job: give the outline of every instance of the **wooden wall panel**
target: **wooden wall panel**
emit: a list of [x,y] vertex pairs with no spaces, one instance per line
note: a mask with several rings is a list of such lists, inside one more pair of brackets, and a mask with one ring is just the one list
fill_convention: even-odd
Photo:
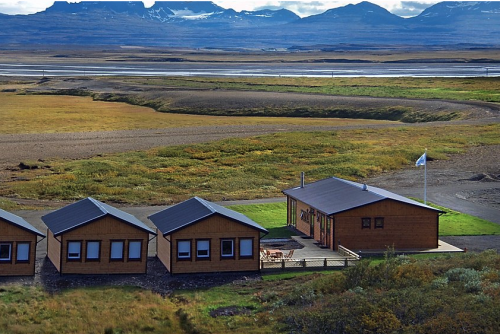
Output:
[[159,229],[157,229],[158,236],[157,237],[157,255],[160,260],[164,265],[169,272],[171,272],[171,246],[170,242],[171,236],[166,236],[165,238]]
[[[297,230],[298,230],[306,235],[310,236],[310,226],[309,219],[305,221],[301,219],[301,212],[303,211],[307,212],[310,210],[310,206],[305,204],[305,203],[298,201],[297,202],[297,217],[296,222],[297,222],[296,226]],[[315,227],[315,231],[316,233],[316,229]]]
[[48,228],[47,230],[47,255],[48,257],[59,272],[61,271],[61,247],[62,237],[54,237],[53,233]]
[[[344,247],[354,250],[371,249],[382,250],[393,246],[397,249],[414,249],[437,248],[438,244],[438,213],[434,211],[411,205],[390,200],[386,200],[381,202],[376,203],[357,209],[335,215],[335,237]],[[362,229],[361,218],[364,217],[371,218],[371,228]],[[384,217],[384,228],[375,228],[374,222],[375,217]]]
[[[149,234],[127,223],[125,223],[110,216],[106,217],[63,234],[62,268],[61,273],[66,274],[113,274],[146,273],[147,265],[147,254]],[[86,241],[97,241],[101,240],[100,259],[98,262],[85,260],[86,248]],[[67,242],[72,241],[82,241],[81,261],[68,261],[67,256]],[[123,261],[116,261],[110,260],[110,256],[111,240],[124,240],[124,257]],[[141,260],[128,260],[128,240],[142,240]]]
[[[193,225],[172,234],[172,255],[171,274],[186,273],[213,272],[248,271],[258,271],[260,257],[259,253],[260,243],[260,232],[250,227],[218,215],[214,215]],[[191,261],[181,261],[177,260],[177,240],[192,240],[191,257]],[[196,260],[196,239],[210,239],[210,260]],[[249,259],[239,259],[239,238],[253,238],[253,258]],[[235,255],[234,259],[221,259],[220,239],[230,239],[234,237],[234,249]]]
[[[11,261],[0,263],[0,276],[25,276],[34,275],[35,271],[36,247],[37,235],[16,226],[1,219],[0,220],[0,243],[4,242],[11,243]],[[20,263],[16,262],[17,254],[17,242],[30,242],[30,248],[29,261]]]

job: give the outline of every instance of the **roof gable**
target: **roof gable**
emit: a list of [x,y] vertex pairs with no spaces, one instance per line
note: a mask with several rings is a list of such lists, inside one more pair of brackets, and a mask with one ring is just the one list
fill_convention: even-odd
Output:
[[87,198],[76,202],[43,216],[42,219],[47,226],[56,236],[73,229],[84,225],[103,217],[109,215],[149,233],[156,234],[155,232],[142,222],[132,215],[89,197]]
[[156,213],[148,217],[158,228],[164,235],[170,234],[176,231],[191,225],[201,220],[209,217],[215,214],[218,214],[258,230],[264,233],[268,233],[268,231],[246,216],[242,214],[224,207],[197,197],[194,197],[190,199]]
[[4,210],[0,209],[0,218],[1,218],[7,222],[12,224],[20,228],[28,231],[38,235],[42,237],[45,237],[45,235],[37,229],[22,218],[18,216]]
[[371,204],[387,199],[391,199],[400,202],[439,212],[441,211],[413,200],[407,198],[377,187],[367,186],[363,184],[334,177],[333,177],[306,184],[303,188],[299,187],[284,190],[283,193],[309,205],[329,215],[346,211],[363,206]]

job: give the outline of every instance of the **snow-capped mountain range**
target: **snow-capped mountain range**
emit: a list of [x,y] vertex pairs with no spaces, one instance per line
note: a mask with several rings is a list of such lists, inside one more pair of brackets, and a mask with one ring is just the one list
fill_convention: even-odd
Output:
[[78,3],[70,3],[61,1],[57,1],[43,13],[52,14],[85,15],[96,15],[94,16],[109,19],[121,15],[156,21],[163,23],[190,24],[215,24],[226,23],[234,26],[265,25],[271,25],[291,22],[301,18],[292,12],[284,9],[275,11],[271,10],[251,11],[245,11],[237,12],[232,9],[225,9],[209,1],[156,1],[152,7],[146,9],[142,2],[138,1],[86,1]]
[[493,1],[465,2],[442,2],[428,8],[416,17],[402,18],[377,5],[367,2],[331,9],[321,14],[302,18],[288,10],[235,11],[223,8],[209,1],[158,1],[151,7],[147,9],[141,1],[83,1],[79,3],[57,1],[43,12],[30,15],[0,15],[0,45],[38,44],[107,45],[133,45],[183,47],[236,48],[282,48],[348,44],[379,45],[457,45],[472,44],[480,47],[500,45],[500,2]]

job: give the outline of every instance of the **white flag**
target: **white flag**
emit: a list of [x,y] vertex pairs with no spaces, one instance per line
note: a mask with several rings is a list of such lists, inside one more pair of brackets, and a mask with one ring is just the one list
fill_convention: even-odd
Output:
[[426,153],[425,153],[417,160],[415,165],[418,167],[419,166],[426,165]]

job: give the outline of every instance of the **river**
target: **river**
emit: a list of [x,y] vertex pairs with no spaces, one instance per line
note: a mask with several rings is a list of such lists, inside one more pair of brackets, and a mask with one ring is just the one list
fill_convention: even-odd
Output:
[[102,63],[98,65],[65,62],[38,64],[17,63],[13,61],[9,63],[0,63],[0,76],[29,76],[33,77],[52,76],[68,76],[72,77],[81,76],[201,76],[224,77],[487,77],[500,77],[500,63],[482,63],[478,64],[456,63],[344,63],[298,64],[284,63],[257,63],[253,64],[243,63],[146,63],[116,62]]

